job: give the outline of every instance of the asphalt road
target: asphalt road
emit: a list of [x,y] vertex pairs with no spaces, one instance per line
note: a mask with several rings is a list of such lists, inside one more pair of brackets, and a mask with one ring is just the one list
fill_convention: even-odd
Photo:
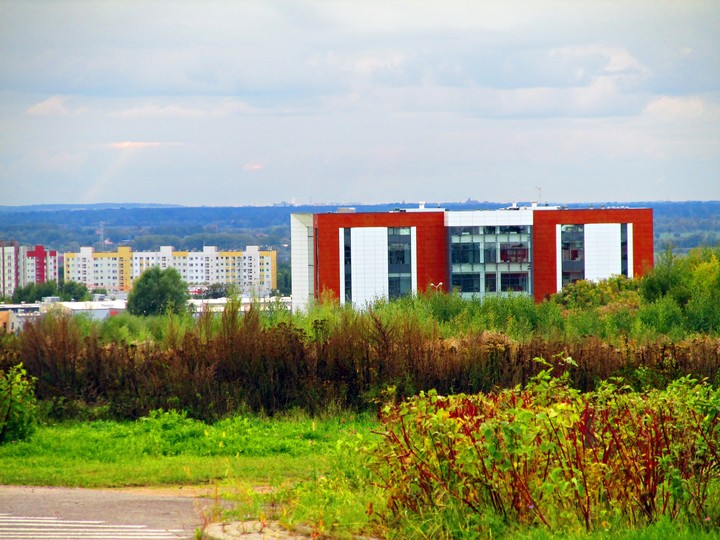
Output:
[[51,539],[122,540],[126,539],[169,540],[193,538],[197,528],[202,525],[202,515],[207,515],[214,504],[212,500],[192,497],[138,493],[124,491],[42,487],[0,486],[0,539],[27,539],[40,540]]

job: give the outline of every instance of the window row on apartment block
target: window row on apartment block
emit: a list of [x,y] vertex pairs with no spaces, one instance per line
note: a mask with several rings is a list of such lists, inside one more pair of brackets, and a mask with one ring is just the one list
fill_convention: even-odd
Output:
[[158,252],[132,252],[131,247],[119,247],[117,252],[96,252],[90,247],[82,247],[79,253],[66,253],[64,257],[65,279],[83,283],[90,289],[101,288],[116,291],[125,291],[131,289],[133,280],[140,276],[147,268],[156,267],[161,269],[174,268],[189,286],[198,287],[216,284],[236,285],[242,294],[248,295],[267,296],[277,285],[276,251],[261,251],[258,246],[249,246],[243,251],[218,251],[215,246],[205,246],[202,251],[174,251],[171,246],[162,246]]
[[346,210],[333,213],[293,214],[291,218],[292,280],[293,308],[303,308],[308,302],[324,293],[332,294],[342,302],[362,306],[381,298],[391,298],[432,289],[457,292],[465,298],[512,293],[531,295],[537,302],[560,290],[564,285],[583,279],[596,281],[616,275],[637,276],[653,264],[653,217],[651,209],[633,208],[569,209],[554,206],[512,207],[500,210],[454,211],[420,208],[383,212],[361,213]]
[[104,288],[110,291],[129,291],[132,287],[132,282],[150,267],[175,268],[188,285],[198,287],[216,284],[231,284],[237,286],[240,292],[247,295],[267,296],[277,285],[276,251],[261,251],[258,246],[249,246],[243,251],[219,251],[213,246],[204,247],[202,252],[175,251],[169,246],[162,246],[158,252],[132,252],[131,247],[119,247],[116,252],[95,252],[92,247],[82,247],[78,253],[66,253],[61,258],[56,251],[47,250],[41,245],[32,247],[19,245],[16,241],[0,241],[0,296],[10,297],[17,288],[59,279],[59,269],[64,260],[64,280],[85,284],[90,290]]

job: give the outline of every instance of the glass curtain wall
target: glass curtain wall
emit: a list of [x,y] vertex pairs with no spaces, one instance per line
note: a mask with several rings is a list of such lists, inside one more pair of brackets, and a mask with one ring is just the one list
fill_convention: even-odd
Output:
[[561,229],[562,287],[580,280],[583,280],[585,276],[584,271],[584,226],[576,224],[561,225]]
[[390,299],[412,293],[412,274],[411,251],[411,227],[388,227],[388,295]]
[[452,289],[467,298],[491,294],[515,292],[530,294],[532,286],[531,271],[531,226],[472,226],[450,227],[450,269]]

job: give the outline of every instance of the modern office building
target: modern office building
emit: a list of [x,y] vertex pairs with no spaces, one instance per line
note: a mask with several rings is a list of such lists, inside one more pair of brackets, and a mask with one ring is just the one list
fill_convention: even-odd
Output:
[[248,246],[245,251],[219,251],[213,246],[205,246],[201,252],[185,251],[174,251],[171,246],[162,246],[158,252],[132,252],[130,247],[120,247],[117,252],[96,252],[90,247],[82,247],[79,253],[65,253],[65,279],[84,283],[90,290],[104,288],[110,291],[129,291],[132,287],[132,281],[150,267],[175,268],[189,286],[196,287],[217,284],[235,284],[243,295],[267,296],[277,285],[276,251],[261,251],[258,246]]
[[514,206],[500,210],[448,211],[441,209],[418,208],[374,213],[360,213],[341,208],[336,213],[296,214],[291,215],[292,288],[294,309],[300,309],[326,291],[344,303],[350,302],[357,306],[366,305],[379,298],[391,298],[433,288],[460,293],[464,297],[517,293],[532,295],[537,302],[562,289],[564,285],[581,279],[598,280],[616,275],[637,276],[653,264],[653,209],[622,208],[574,209],[534,205],[525,207]]
[[17,241],[0,241],[0,296],[10,297],[17,288],[24,287],[30,284],[35,284],[58,280],[58,255],[56,251],[46,250],[41,244],[33,247],[19,245]]

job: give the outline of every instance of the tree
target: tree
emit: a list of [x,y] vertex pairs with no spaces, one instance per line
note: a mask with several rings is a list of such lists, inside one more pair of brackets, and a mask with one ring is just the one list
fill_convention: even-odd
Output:
[[201,295],[199,295],[199,298],[206,299],[217,299],[221,298],[228,297],[232,291],[233,287],[232,285],[223,283],[214,283],[209,285]]
[[84,284],[76,282],[65,282],[58,286],[57,282],[52,280],[41,283],[31,283],[23,287],[16,288],[11,299],[15,303],[20,303],[24,302],[28,303],[39,302],[45,297],[56,296],[60,297],[64,301],[83,301],[91,299],[87,288]]
[[187,286],[176,269],[170,268],[163,270],[157,267],[152,267],[147,270],[136,280],[128,297],[127,310],[130,314],[143,316],[163,314],[169,310],[175,313],[186,311],[189,297]]
[[289,296],[291,293],[291,268],[289,262],[279,262],[277,265],[277,289],[281,296]]
[[73,300],[78,301],[84,301],[90,299],[91,297],[86,285],[78,282],[68,281],[61,284],[58,291],[58,295],[65,301],[69,301]]

